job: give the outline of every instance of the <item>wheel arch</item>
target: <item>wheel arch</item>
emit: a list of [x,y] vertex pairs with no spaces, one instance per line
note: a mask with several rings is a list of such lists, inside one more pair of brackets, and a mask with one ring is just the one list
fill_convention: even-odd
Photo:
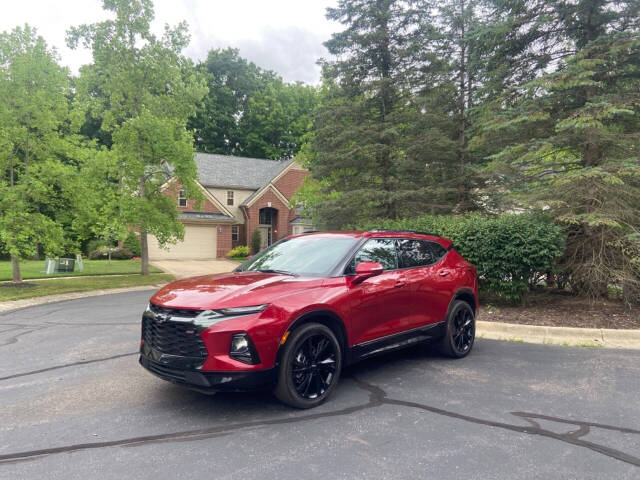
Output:
[[[348,342],[347,334],[345,325],[342,319],[334,312],[330,310],[319,309],[307,312],[297,318],[289,326],[286,331],[290,332],[304,324],[311,323],[319,323],[325,325],[334,333],[340,344],[342,351],[342,355],[343,361],[347,358]],[[278,350],[275,364],[277,367],[280,363],[284,345],[280,344]]]
[[475,296],[472,290],[466,288],[462,288],[455,293],[449,305],[447,312],[447,317],[453,303],[457,300],[462,300],[468,303],[471,307],[475,315],[477,315],[478,307]]

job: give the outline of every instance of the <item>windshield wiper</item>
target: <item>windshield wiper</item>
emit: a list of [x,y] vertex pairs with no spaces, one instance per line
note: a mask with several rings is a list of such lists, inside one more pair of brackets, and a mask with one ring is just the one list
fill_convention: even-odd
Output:
[[284,270],[272,269],[258,269],[254,271],[265,273],[272,273],[286,275],[297,277],[299,275],[298,274]]

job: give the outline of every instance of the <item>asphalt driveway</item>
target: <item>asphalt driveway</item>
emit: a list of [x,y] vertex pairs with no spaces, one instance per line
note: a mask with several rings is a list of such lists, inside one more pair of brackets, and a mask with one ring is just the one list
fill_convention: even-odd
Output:
[[230,272],[239,265],[239,263],[224,259],[217,259],[215,260],[163,260],[153,261],[152,264],[166,272],[173,275],[177,278]]
[[640,352],[633,351],[546,346],[479,339],[472,354],[461,361],[447,360],[422,347],[398,352],[350,367],[331,401],[312,411],[292,410],[278,403],[269,393],[204,395],[182,389],[158,379],[138,366],[136,353],[139,340],[139,316],[152,291],[87,298],[0,314],[0,479],[164,479],[187,478],[290,479],[311,478],[565,479],[640,479]]

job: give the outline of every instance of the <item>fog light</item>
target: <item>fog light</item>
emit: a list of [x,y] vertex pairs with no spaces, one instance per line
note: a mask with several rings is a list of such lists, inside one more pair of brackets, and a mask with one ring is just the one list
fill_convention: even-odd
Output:
[[248,352],[249,345],[247,335],[237,335],[232,338],[231,352],[236,353],[241,353]]
[[255,348],[247,333],[242,333],[240,334],[236,334],[232,336],[229,355],[236,360],[249,364],[256,364],[260,363],[259,357]]

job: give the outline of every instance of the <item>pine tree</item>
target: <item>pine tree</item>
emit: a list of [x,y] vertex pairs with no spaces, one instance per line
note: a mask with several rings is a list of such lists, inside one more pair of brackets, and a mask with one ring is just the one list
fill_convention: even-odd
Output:
[[[407,156],[407,135],[412,125],[407,121],[415,112],[415,107],[410,98],[412,83],[416,77],[420,59],[421,21],[428,11],[423,1],[376,0],[372,2],[363,0],[341,0],[337,7],[328,9],[327,18],[343,23],[346,29],[333,35],[325,45],[338,60],[323,63],[323,88],[321,104],[316,119],[311,143],[309,167],[326,195],[326,200],[314,206],[314,212],[326,226],[339,227],[357,222],[359,218],[375,216],[392,218],[401,213],[404,201],[418,194],[415,181],[424,178],[425,167],[419,158]],[[405,174],[416,169],[417,179]]]
[[[537,207],[550,210],[566,228],[568,237],[563,267],[573,290],[593,296],[606,295],[609,283],[628,285],[640,279],[637,260],[638,245],[637,234],[640,228],[640,165],[638,158],[640,147],[640,92],[637,87],[640,80],[640,39],[637,18],[630,13],[639,6],[634,2],[612,2],[590,0],[577,2],[551,2],[547,5],[537,5],[545,12],[536,12],[533,4],[527,15],[544,19],[528,35],[540,44],[539,56],[546,51],[546,61],[535,59],[542,68],[526,83],[515,86],[494,102],[494,118],[485,118],[483,143],[500,145],[499,151],[492,156],[491,170],[506,188],[515,192],[513,198],[519,207]],[[534,45],[529,44],[517,55],[525,65],[534,61]],[[518,79],[518,68],[503,76]],[[552,66],[552,60],[556,61],[555,71],[544,72]]]

